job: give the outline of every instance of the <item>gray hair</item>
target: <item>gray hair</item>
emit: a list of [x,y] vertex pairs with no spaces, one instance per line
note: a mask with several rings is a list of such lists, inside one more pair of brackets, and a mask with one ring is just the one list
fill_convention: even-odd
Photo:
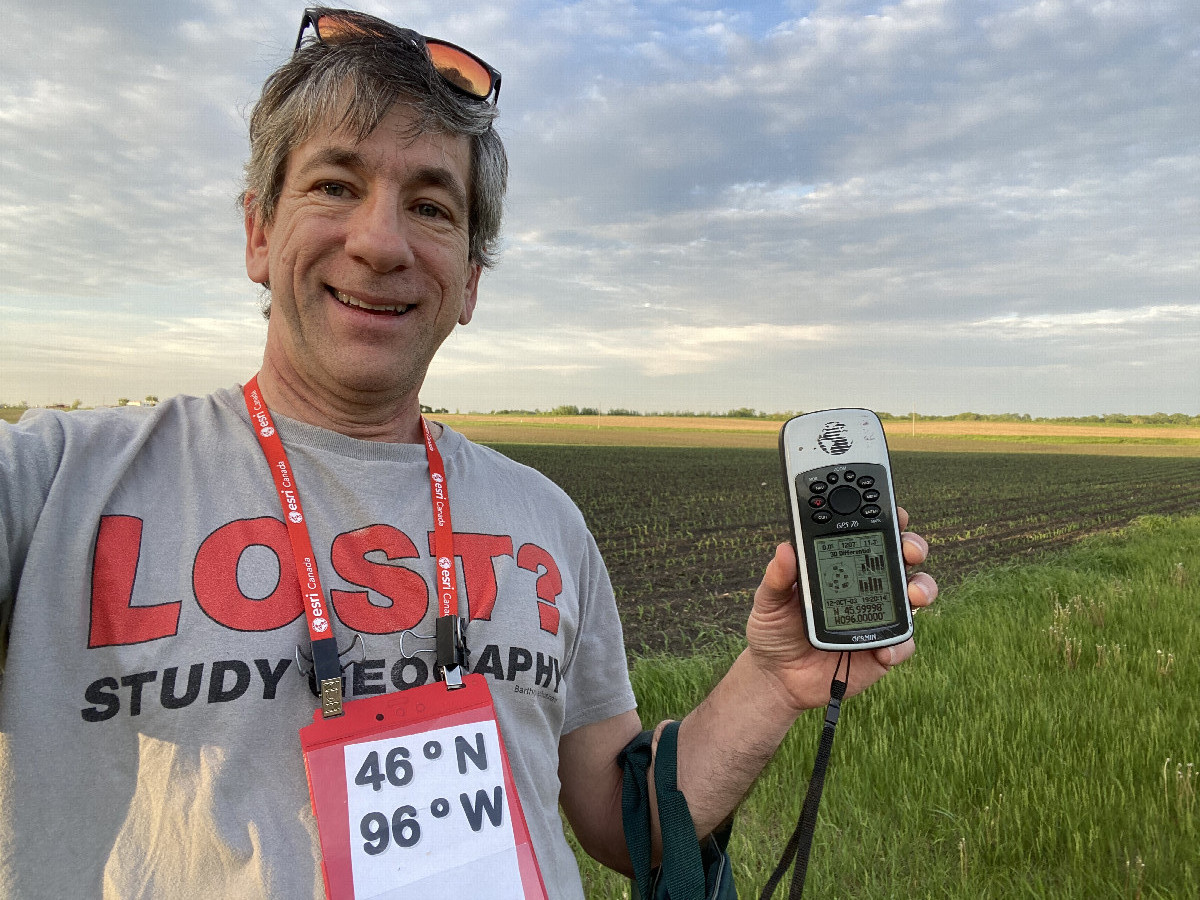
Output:
[[[250,157],[245,167],[245,185],[241,199],[264,222],[272,222],[291,152],[322,127],[346,128],[363,140],[372,133],[395,104],[402,103],[414,119],[414,133],[437,132],[470,138],[469,233],[469,261],[485,267],[494,266],[507,180],[507,160],[503,144],[493,125],[497,112],[495,105],[466,97],[449,86],[419,49],[374,34],[330,43],[309,40],[268,78],[250,119]],[[381,21],[381,28],[395,30]]]

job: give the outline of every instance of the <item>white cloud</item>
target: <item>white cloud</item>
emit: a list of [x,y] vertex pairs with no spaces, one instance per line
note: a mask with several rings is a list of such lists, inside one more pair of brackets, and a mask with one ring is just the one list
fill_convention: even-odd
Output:
[[[827,404],[800,392],[839,390],[830,373],[858,339],[890,374],[871,405],[900,409],[912,402],[906,380],[922,378],[929,404],[1049,412],[1065,373],[1089,372],[1053,412],[1099,412],[1121,396],[1130,410],[1172,405],[1195,413],[1196,306],[1200,291],[1200,134],[1193,106],[1200,89],[1200,6],[1188,0],[1069,2],[1022,0],[817,1],[786,17],[777,4],[598,0],[441,4],[424,0],[404,6],[405,24],[471,47],[504,72],[501,125],[512,163],[506,254],[486,280],[476,323],[448,343],[431,376],[438,390],[459,390],[463,407],[515,406],[578,402],[670,408],[804,408]],[[12,353],[3,370],[4,393],[33,394],[45,369],[172,381],[183,358],[203,390],[246,377],[261,336],[243,275],[240,224],[234,205],[245,148],[245,115],[263,78],[291,47],[300,14],[280,0],[248,6],[230,1],[64,3],[11,13],[10,47],[0,63],[0,315]],[[107,341],[89,350],[84,326],[51,315],[33,316],[40,296],[51,309],[74,308]],[[1093,373],[1142,370],[1146,353],[1165,362],[1149,377],[1128,380],[1140,398]],[[394,4],[372,1],[364,10],[399,17]],[[64,330],[62,342],[45,339],[46,326]]]
[[1011,339],[1019,339],[1031,333],[1049,336],[1086,339],[1090,334],[1100,330],[1110,337],[1115,331],[1123,335],[1160,327],[1200,329],[1200,304],[1190,305],[1169,304],[1161,306],[1150,306],[1127,309],[1099,309],[1076,313],[1051,313],[1028,315],[1014,314],[989,318],[972,323],[971,327],[985,331],[994,336]]
[[841,326],[781,326],[765,323],[733,326],[701,326],[650,324],[644,327],[623,326],[600,333],[569,327],[557,327],[526,335],[509,333],[495,334],[472,330],[460,331],[442,350],[438,372],[449,377],[470,373],[478,374],[499,367],[510,373],[523,370],[550,373],[563,373],[602,369],[618,364],[648,376],[680,375],[702,373],[715,364],[751,359],[765,352],[831,342],[844,343],[851,330]]

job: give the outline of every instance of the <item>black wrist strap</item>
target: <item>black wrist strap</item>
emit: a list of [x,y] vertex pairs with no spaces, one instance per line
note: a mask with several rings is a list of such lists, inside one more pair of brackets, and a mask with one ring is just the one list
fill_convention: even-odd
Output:
[[[838,659],[830,689],[831,698],[827,707],[820,741],[798,824],[786,846],[781,859],[763,889],[759,900],[770,900],[787,870],[794,862],[795,866],[789,892],[789,900],[801,900],[810,851],[823,789],[827,765],[832,749],[834,734],[849,677],[850,653],[842,653]],[[847,660],[845,680],[838,679],[843,657]]]

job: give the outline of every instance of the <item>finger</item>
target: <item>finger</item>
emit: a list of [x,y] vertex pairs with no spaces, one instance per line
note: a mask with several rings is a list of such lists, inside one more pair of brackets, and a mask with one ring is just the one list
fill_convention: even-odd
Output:
[[909,521],[909,515],[906,510],[902,507],[897,506],[897,515],[899,528],[902,532],[907,528]]
[[926,560],[929,550],[928,542],[919,535],[911,532],[903,532],[901,538],[905,564],[911,566],[919,565]]
[[873,651],[879,664],[887,668],[896,665],[909,659],[915,651],[915,642],[912,638],[902,643]]
[[786,542],[778,545],[774,556],[769,562],[756,596],[756,600],[765,600],[778,605],[792,600],[797,578],[797,560],[795,551],[791,544]]
[[936,581],[927,573],[914,573],[908,580],[908,595],[911,605],[918,608],[930,606],[938,595],[938,587]]

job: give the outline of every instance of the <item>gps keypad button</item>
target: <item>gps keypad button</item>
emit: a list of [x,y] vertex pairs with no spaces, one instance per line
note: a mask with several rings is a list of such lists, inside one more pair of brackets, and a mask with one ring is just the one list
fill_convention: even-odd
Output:
[[873,487],[875,480],[873,476],[862,476],[857,479],[857,484],[864,489]]
[[829,504],[833,510],[842,515],[848,515],[858,510],[860,503],[860,497],[857,490],[847,485],[843,485],[831,491],[829,497]]

